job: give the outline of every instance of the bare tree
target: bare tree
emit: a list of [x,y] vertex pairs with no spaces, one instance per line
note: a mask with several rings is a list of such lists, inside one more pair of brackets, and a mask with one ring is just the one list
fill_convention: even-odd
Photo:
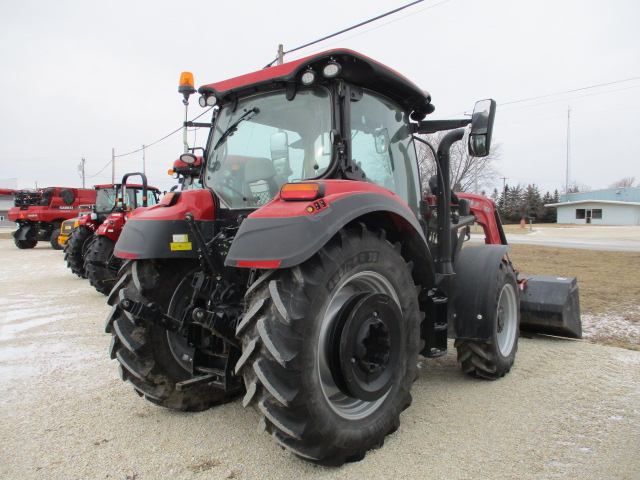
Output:
[[574,181],[570,184],[569,184],[568,188],[564,187],[562,187],[562,192],[565,194],[579,193],[583,192],[587,192],[591,191],[591,187],[587,185],[582,184],[575,181]]
[[610,188],[620,188],[633,187],[633,185],[635,181],[635,177],[633,176],[631,177],[626,177],[619,180],[613,183],[608,187]]
[[[492,143],[490,156],[484,157],[471,157],[468,152],[467,145],[467,136],[463,140],[455,143],[450,150],[451,174],[451,183],[453,191],[468,192],[474,192],[476,177],[476,167],[475,162],[477,162],[477,180],[478,194],[482,191],[483,187],[490,187],[495,183],[499,173],[494,166],[500,155],[501,145],[497,143]],[[436,174],[436,164],[432,150],[421,142],[417,142],[418,162],[423,190],[428,189],[428,181],[430,177]],[[440,132],[433,134],[420,136],[430,143],[436,150],[446,132]]]

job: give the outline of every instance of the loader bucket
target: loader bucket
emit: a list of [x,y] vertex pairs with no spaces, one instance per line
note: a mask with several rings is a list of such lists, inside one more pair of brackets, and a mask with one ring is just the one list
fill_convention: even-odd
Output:
[[580,318],[579,291],[576,279],[567,277],[556,277],[520,274],[519,279],[523,288],[520,295],[520,309],[521,315],[520,330],[572,338],[582,338],[582,326]]

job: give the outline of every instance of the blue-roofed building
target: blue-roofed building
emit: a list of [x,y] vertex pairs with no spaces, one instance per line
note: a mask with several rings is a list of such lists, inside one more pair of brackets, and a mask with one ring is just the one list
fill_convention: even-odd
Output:
[[557,208],[557,223],[564,224],[625,225],[640,225],[640,187],[625,187],[621,188],[614,188],[569,194],[560,195],[560,202],[555,204],[547,204],[546,206]]

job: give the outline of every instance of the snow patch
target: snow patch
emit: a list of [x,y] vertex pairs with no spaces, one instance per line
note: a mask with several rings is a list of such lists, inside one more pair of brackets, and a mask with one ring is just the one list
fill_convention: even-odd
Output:
[[583,338],[595,340],[598,339],[605,339],[617,341],[625,341],[636,345],[640,345],[640,321],[637,320],[640,318],[640,307],[630,308],[626,315],[609,314],[591,315],[581,315],[582,324]]

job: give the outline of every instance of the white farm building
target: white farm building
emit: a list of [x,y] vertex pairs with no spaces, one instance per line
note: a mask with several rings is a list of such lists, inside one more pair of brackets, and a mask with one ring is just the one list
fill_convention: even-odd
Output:
[[627,187],[625,188],[616,188],[569,194],[560,195],[560,203],[544,205],[557,208],[557,223],[562,224],[626,225],[640,225],[640,187]]

